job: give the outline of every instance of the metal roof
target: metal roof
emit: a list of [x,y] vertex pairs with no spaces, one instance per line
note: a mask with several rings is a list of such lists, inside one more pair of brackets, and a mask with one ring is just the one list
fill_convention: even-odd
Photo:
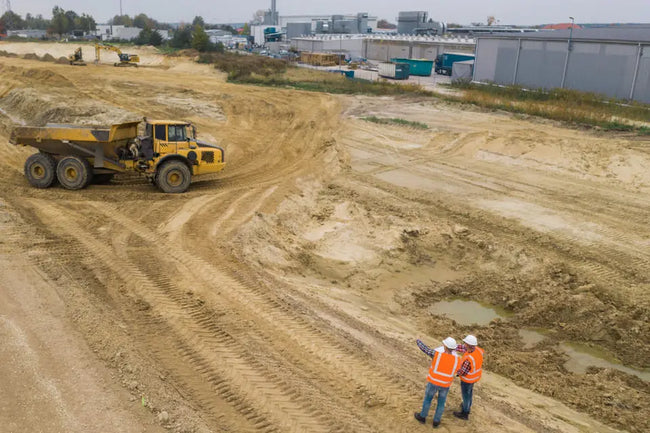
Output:
[[[574,41],[604,41],[634,43],[650,43],[650,28],[622,28],[610,27],[608,28],[598,28],[574,29],[571,36]],[[497,33],[491,34],[478,34],[474,36],[478,39],[486,38],[521,39],[560,40],[568,40],[570,33],[570,29],[562,30],[542,31],[534,33],[514,34]]]

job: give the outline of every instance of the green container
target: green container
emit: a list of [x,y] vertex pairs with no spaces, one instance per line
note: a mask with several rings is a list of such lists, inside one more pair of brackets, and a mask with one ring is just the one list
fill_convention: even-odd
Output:
[[401,63],[405,63],[409,65],[410,75],[421,76],[430,76],[432,72],[433,66],[434,61],[425,59],[414,59],[396,58],[392,58],[390,62]]

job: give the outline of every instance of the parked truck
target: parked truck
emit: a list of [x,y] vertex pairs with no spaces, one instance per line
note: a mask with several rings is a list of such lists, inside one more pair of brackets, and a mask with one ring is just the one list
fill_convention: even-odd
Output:
[[[92,182],[107,183],[117,172],[140,172],[166,193],[181,193],[187,190],[193,176],[220,172],[225,166],[224,149],[196,139],[196,129],[191,123],[183,121],[149,120],[145,118],[142,122],[128,122],[105,127],[98,127],[52,124],[41,127],[18,126],[13,129],[10,138],[10,144],[34,147],[40,151],[27,158],[24,168],[25,175],[32,186],[39,188],[48,188],[57,180],[65,189],[76,190],[84,188]],[[145,135],[138,135],[138,128],[142,124]]]
[[475,55],[464,54],[448,53],[444,53],[437,56],[435,62],[435,73],[443,75],[451,75],[452,71],[453,64],[456,62],[471,60],[475,59]]

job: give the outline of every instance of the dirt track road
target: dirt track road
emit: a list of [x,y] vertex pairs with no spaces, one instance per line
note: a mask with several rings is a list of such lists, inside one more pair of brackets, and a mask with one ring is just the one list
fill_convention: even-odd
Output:
[[[462,424],[450,415],[460,401],[459,385],[454,384],[440,431],[522,432],[643,431],[650,427],[649,383],[613,369],[590,369],[585,373],[570,373],[560,343],[588,341],[632,367],[647,368],[650,357],[648,287],[650,188],[648,142],[632,137],[602,136],[497,114],[475,113],[436,102],[367,98],[339,98],[321,94],[230,85],[216,71],[181,60],[164,66],[126,70],[106,66],[79,68],[18,59],[0,59],[0,180],[0,275],[0,331],[3,337],[0,422],[25,431],[160,431],[364,432],[430,431],[413,421],[412,414],[421,404],[428,361],[413,343],[418,336],[433,345],[449,334],[476,333],[488,352],[487,372],[478,388],[471,422]],[[164,195],[140,178],[126,176],[76,192],[32,189],[22,175],[22,164],[31,151],[6,144],[11,121],[106,123],[145,116],[195,121],[201,137],[225,147],[228,167],[222,174],[195,182],[186,195]],[[435,301],[461,297],[507,308],[508,316],[477,328],[429,313]],[[396,126],[380,126],[357,119],[367,115],[407,118],[427,123],[432,129],[423,132]],[[519,329],[545,328],[545,340],[524,350]],[[52,424],[37,423],[30,413],[51,413]]]

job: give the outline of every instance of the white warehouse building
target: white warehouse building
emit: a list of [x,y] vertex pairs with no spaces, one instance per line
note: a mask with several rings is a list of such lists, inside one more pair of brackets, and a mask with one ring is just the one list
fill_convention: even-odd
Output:
[[476,58],[474,68],[474,81],[545,89],[564,88],[599,94],[613,98],[650,103],[650,29],[646,28],[604,28],[563,30],[515,35],[507,34],[477,35]]

